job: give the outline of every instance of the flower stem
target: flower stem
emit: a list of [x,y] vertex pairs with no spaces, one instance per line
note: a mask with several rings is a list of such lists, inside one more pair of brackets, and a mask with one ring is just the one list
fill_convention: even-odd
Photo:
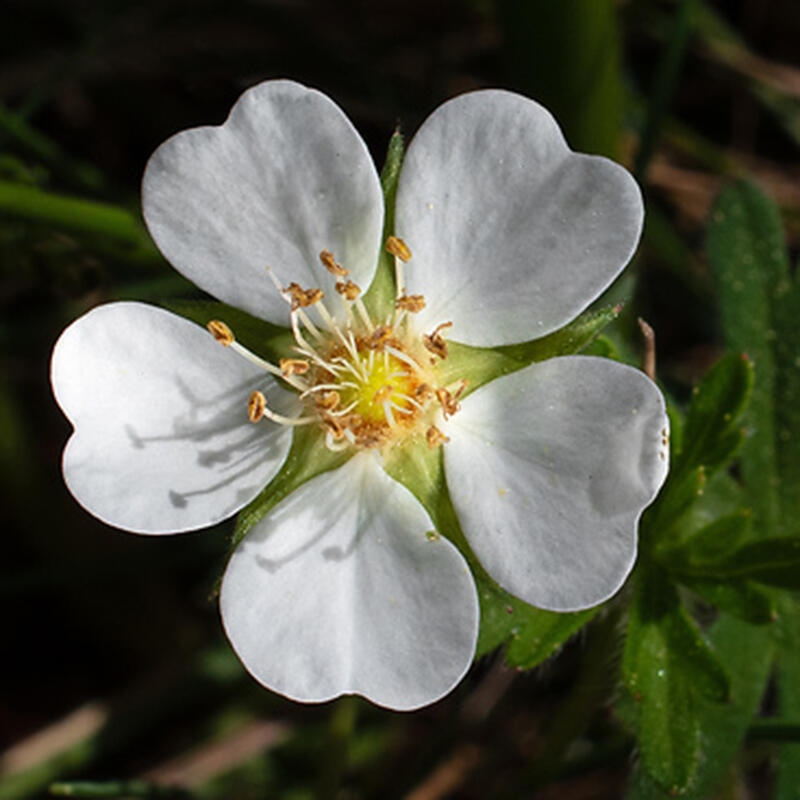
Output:
[[355,729],[359,701],[353,696],[346,696],[337,700],[332,706],[328,723],[321,774],[317,794],[317,800],[334,800],[338,797],[343,779],[347,770],[349,745]]

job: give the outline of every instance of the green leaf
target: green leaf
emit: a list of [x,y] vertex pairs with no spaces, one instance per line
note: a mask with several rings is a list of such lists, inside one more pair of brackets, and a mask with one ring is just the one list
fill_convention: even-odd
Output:
[[[730,462],[743,440],[740,421],[752,389],[753,373],[750,361],[735,354],[729,354],[716,363],[693,391],[692,400],[684,422],[676,425],[671,441],[671,468],[666,482],[656,501],[644,517],[642,542],[646,548],[672,546],[686,538],[693,529],[691,522],[704,495],[708,481],[714,478],[717,471]],[[678,422],[673,411],[672,419]]]
[[492,348],[483,348],[448,341],[449,355],[439,368],[439,374],[444,384],[466,378],[468,385],[465,396],[479,387],[501,376],[509,374],[534,363],[558,356],[575,354],[580,352],[594,341],[603,329],[619,315],[621,306],[613,306],[594,312],[587,312],[565,327],[544,337],[523,343]]
[[742,448],[742,476],[750,496],[757,528],[763,536],[797,532],[800,525],[800,405],[800,371],[797,367],[800,350],[800,279],[790,274],[780,215],[775,205],[754,185],[741,181],[723,191],[715,203],[708,232],[707,252],[719,292],[722,326],[729,346],[747,352],[754,363],[756,379],[746,420],[748,437]]
[[713,579],[695,578],[688,576],[680,576],[680,582],[716,608],[746,622],[758,625],[773,623],[777,617],[776,605],[771,593],[753,582],[744,580],[728,580],[720,582]]
[[748,542],[723,556],[716,558],[705,558],[693,551],[688,551],[683,554],[686,560],[680,562],[677,558],[670,561],[670,566],[682,574],[700,578],[707,578],[719,581],[736,580],[748,580],[788,589],[800,589],[800,537],[771,537]]
[[[800,601],[797,597],[784,595],[780,597],[778,606],[779,618],[776,631],[779,644],[776,663],[778,702],[781,716],[792,719],[800,719]],[[797,800],[800,789],[800,742],[781,746],[777,775],[776,800]]]
[[[692,711],[697,720],[699,736],[703,746],[702,757],[697,765],[693,785],[681,795],[686,800],[705,800],[718,796],[717,789],[735,758],[750,723],[759,708],[769,675],[774,651],[769,628],[751,625],[724,614],[712,627],[709,633],[709,641],[720,659],[728,668],[731,680],[731,702],[723,704],[699,696],[695,699]],[[668,800],[674,796],[657,783],[647,771],[642,759],[633,773],[628,800]]]
[[680,573],[699,564],[713,563],[726,557],[736,549],[746,537],[750,529],[751,521],[749,513],[740,511],[722,517],[692,533],[688,533],[681,540],[666,543],[656,550],[656,556],[660,562],[673,571]]
[[682,435],[683,449],[674,456],[673,471],[678,474],[701,465],[709,473],[729,462],[741,442],[740,419],[749,399],[753,382],[752,366],[747,358],[734,354],[729,354],[716,363],[693,391],[692,401],[685,422]]
[[682,794],[691,787],[700,764],[700,721],[696,712],[696,700],[701,697],[718,703],[729,699],[730,679],[714,653],[680,603],[676,589],[664,570],[648,565],[638,573],[623,659],[624,683],[637,703],[637,738],[643,765],[651,777],[666,791],[672,794]]
[[164,260],[136,215],[119,206],[82,198],[58,194],[33,187],[0,180],[0,215],[37,224],[53,229],[110,240],[118,246],[120,256],[132,261],[162,265]]

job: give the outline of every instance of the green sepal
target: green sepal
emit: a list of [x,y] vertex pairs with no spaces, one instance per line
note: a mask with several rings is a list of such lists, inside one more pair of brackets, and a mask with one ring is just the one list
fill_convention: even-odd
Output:
[[268,361],[277,364],[280,358],[291,357],[295,341],[289,328],[267,322],[229,305],[217,301],[189,300],[178,299],[162,303],[165,308],[204,327],[212,320],[219,320],[228,325],[237,340],[249,350]]
[[480,605],[480,627],[476,656],[481,656],[506,643],[505,659],[510,665],[523,669],[530,669],[550,657],[597,613],[599,606],[581,612],[560,614],[535,608],[505,591],[488,575],[472,551],[464,535],[447,489],[441,448],[430,448],[421,436],[416,441],[390,451],[385,458],[384,468],[389,475],[409,489],[428,512],[438,532],[455,544],[467,561],[476,583]]
[[352,455],[352,451],[334,452],[325,445],[325,437],[318,427],[312,425],[295,428],[291,448],[281,469],[269,484],[238,514],[232,538],[232,549],[236,547],[253,527],[278,503],[305,483],[318,475],[342,466]]
[[531,669],[559,652],[566,642],[592,620],[602,606],[598,606],[578,612],[561,613],[535,608],[510,595],[499,587],[483,580],[480,587],[482,620],[476,655],[483,655],[506,642],[505,659],[508,664],[522,670]]
[[385,320],[393,310],[396,296],[394,258],[383,247],[389,236],[394,234],[396,198],[397,187],[405,151],[403,137],[399,130],[395,130],[390,139],[384,164],[380,175],[380,179],[384,200],[384,219],[381,243],[376,271],[372,282],[362,298],[368,310],[375,320]]
[[700,762],[700,721],[696,711],[698,698],[720,703],[728,700],[730,695],[730,679],[717,657],[681,604],[675,587],[665,570],[655,565],[647,565],[639,571],[630,615],[622,665],[624,683],[636,702],[637,736],[642,762],[649,775],[667,792],[674,795],[682,794],[691,787]]
[[496,378],[515,372],[533,363],[558,356],[571,355],[581,352],[595,340],[604,328],[619,316],[621,306],[613,306],[594,312],[585,313],[563,328],[541,338],[522,343],[491,348],[477,347],[450,341],[448,357],[440,366],[438,372],[443,385],[465,379],[468,383],[465,395]]

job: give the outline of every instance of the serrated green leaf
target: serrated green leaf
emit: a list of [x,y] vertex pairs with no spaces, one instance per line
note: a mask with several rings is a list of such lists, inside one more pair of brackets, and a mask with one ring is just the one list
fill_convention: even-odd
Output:
[[702,465],[709,474],[728,462],[734,454],[741,441],[740,419],[749,399],[753,381],[752,365],[748,359],[736,354],[729,354],[718,361],[693,391],[692,401],[686,417],[682,438],[683,449],[675,454],[672,470],[678,474]]
[[681,605],[675,586],[661,568],[649,565],[638,573],[636,590],[632,605],[623,660],[623,676],[625,684],[637,703],[637,740],[645,769],[659,785],[672,794],[682,794],[692,786],[700,761],[700,721],[696,712],[696,700],[701,697],[719,703],[729,698],[730,679],[717,657]]
[[742,448],[742,476],[750,494],[757,528],[764,536],[797,532],[800,525],[800,394],[800,371],[796,368],[800,347],[800,279],[790,272],[780,215],[776,206],[753,184],[740,182],[723,191],[715,203],[708,231],[707,252],[719,290],[721,317],[726,340],[731,347],[747,352],[754,362],[756,377],[751,404],[746,417],[748,437]]
[[492,348],[476,347],[448,341],[449,355],[438,371],[444,384],[465,378],[468,385],[465,395],[479,387],[501,376],[509,374],[536,362],[559,356],[579,353],[596,339],[602,330],[620,314],[620,306],[613,306],[594,312],[587,312],[565,327],[544,337],[523,343]]
[[687,553],[688,559],[682,562],[672,561],[671,566],[683,574],[695,577],[707,578],[719,581],[736,580],[750,580],[781,588],[800,589],[800,537],[771,537],[744,543],[734,550],[718,558],[706,559],[695,553]]
[[[682,795],[686,800],[705,800],[717,796],[716,789],[736,756],[749,724],[758,710],[770,672],[770,667],[774,653],[769,628],[762,626],[753,626],[724,614],[709,632],[709,640],[720,659],[728,668],[731,678],[731,702],[722,704],[698,697],[692,707],[697,719],[700,738],[703,745],[702,757],[698,763],[693,786]],[[674,795],[669,793],[650,776],[640,761],[632,777],[628,800],[670,800]]]
[[681,575],[681,583],[718,609],[746,622],[757,625],[767,624],[775,621],[777,614],[776,606],[772,594],[751,581],[737,580],[728,580],[721,582],[711,579],[695,578]]
[[749,513],[739,511],[721,517],[696,531],[684,535],[681,539],[664,544],[656,550],[657,559],[674,572],[681,573],[683,569],[702,564],[713,563],[725,558],[740,546],[750,530],[751,520]]

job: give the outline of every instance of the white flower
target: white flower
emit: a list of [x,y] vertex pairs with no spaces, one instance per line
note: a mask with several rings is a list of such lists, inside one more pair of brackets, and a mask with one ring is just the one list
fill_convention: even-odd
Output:
[[637,520],[666,477],[666,418],[662,394],[643,374],[629,367],[594,357],[559,357],[529,366],[471,391],[447,357],[455,342],[485,348],[537,339],[566,325],[612,282],[637,247],[643,215],[639,190],[627,171],[605,159],[571,153],[551,115],[531,100],[503,91],[478,91],[447,102],[426,121],[408,148],[398,184],[394,235],[386,246],[394,255],[396,296],[369,309],[359,292],[372,284],[383,245],[384,205],[381,185],[365,145],[339,108],[323,95],[288,81],[271,81],[246,91],[223,126],[198,128],[175,135],[157,150],[147,166],[143,187],[144,218],[159,248],[176,268],[209,293],[270,323],[292,327],[296,344],[279,364],[268,364],[240,345],[222,320],[205,330],[168,312],[138,303],[112,303],[91,311],[65,330],[54,351],[51,376],[56,398],[76,429],[64,452],[64,478],[85,509],[111,525],[142,533],[174,533],[211,525],[243,509],[280,473],[296,431],[311,431],[343,465],[320,472],[272,507],[236,547],[223,578],[220,602],[225,631],[248,670],[264,685],[300,701],[319,701],[354,692],[387,707],[410,710],[441,698],[461,679],[473,657],[478,627],[478,598],[466,560],[413,493],[384,470],[395,454],[423,447],[443,455],[446,484],[466,540],[491,576],[508,591],[537,607],[565,611],[585,608],[609,598],[623,583],[635,560]]

